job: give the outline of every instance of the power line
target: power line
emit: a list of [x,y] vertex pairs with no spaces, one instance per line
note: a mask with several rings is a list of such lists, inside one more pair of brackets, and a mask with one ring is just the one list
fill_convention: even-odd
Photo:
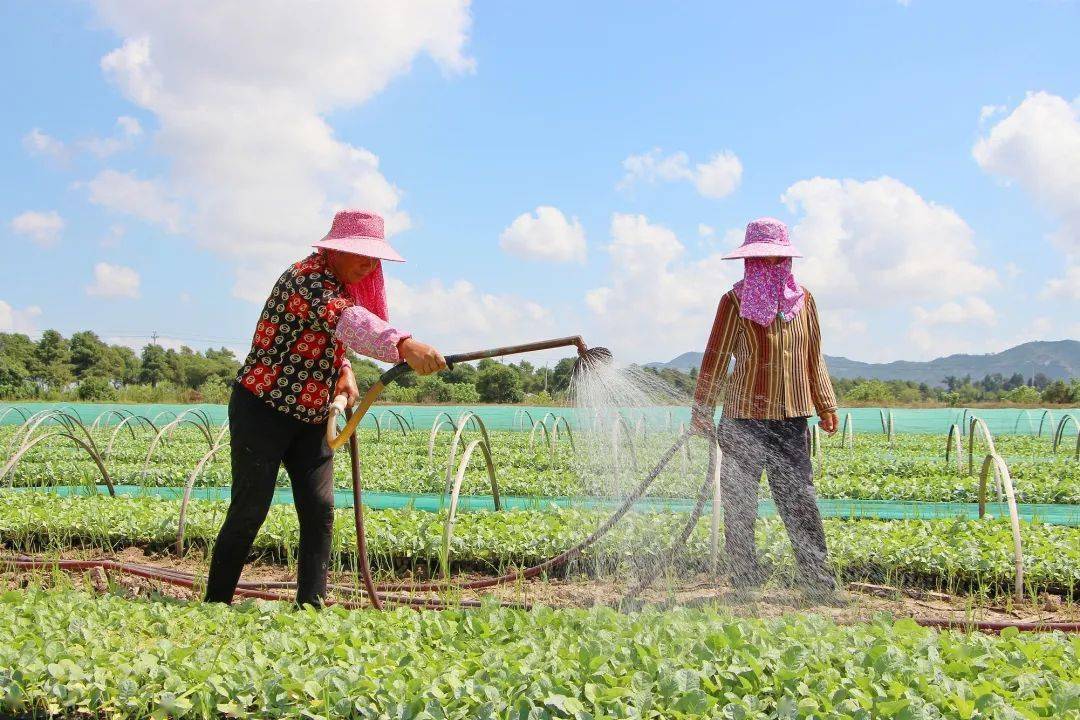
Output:
[[155,331],[150,333],[117,333],[105,331],[99,331],[97,334],[101,337],[132,339],[150,339],[156,343],[157,338],[162,338],[196,342],[214,342],[238,344],[246,344],[250,339],[241,340],[235,337],[208,336],[166,333],[160,334]]

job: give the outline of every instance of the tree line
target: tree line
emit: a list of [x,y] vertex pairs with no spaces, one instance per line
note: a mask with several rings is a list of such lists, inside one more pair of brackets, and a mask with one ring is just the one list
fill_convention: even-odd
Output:
[[23,333],[0,333],[0,397],[7,399],[154,402],[223,402],[222,397],[227,398],[227,387],[241,364],[232,351],[224,347],[199,352],[185,346],[177,350],[164,348],[156,344],[146,344],[139,353],[126,346],[107,344],[93,331],[76,332],[68,339],[55,330],[46,330],[36,343]]
[[1016,372],[1007,378],[999,373],[985,375],[981,380],[975,380],[969,375],[962,377],[948,376],[942,379],[942,386],[932,386],[911,381],[867,379],[833,379],[834,387],[840,403],[848,406],[867,405],[879,406],[900,405],[939,405],[958,407],[979,404],[1007,403],[1021,405],[1080,405],[1080,378],[1074,378],[1067,382],[1060,380],[1051,381],[1043,373],[1038,373],[1030,380],[1026,380],[1022,373]]
[[[56,330],[46,330],[36,342],[24,333],[0,333],[0,399],[30,401],[227,403],[231,385],[242,363],[229,348],[207,349],[204,353],[183,345],[177,350],[150,343],[138,352],[124,345],[107,344],[93,331],[76,332],[68,339]],[[526,360],[509,365],[485,359],[476,364],[463,364],[431,376],[405,375],[385,391],[382,398],[394,402],[499,403],[534,402],[540,404],[560,402],[568,390],[574,359],[566,357],[550,368],[536,366]],[[370,386],[383,371],[378,364],[348,353],[360,388]]]
[[[149,343],[138,352],[126,346],[106,344],[92,331],[76,332],[68,339],[55,330],[46,330],[37,342],[22,333],[0,333],[0,399],[32,401],[227,403],[232,382],[243,360],[226,347],[197,351],[183,345],[178,351]],[[553,367],[537,366],[527,360],[504,362],[488,359],[424,377],[409,373],[383,391],[382,400],[400,403],[498,403],[565,404],[575,360],[570,357],[559,360]],[[940,387],[911,381],[866,379],[832,379],[839,403],[846,406],[895,406],[899,405],[962,406],[983,403],[1010,403],[1022,405],[1080,404],[1080,379],[1050,381],[1042,372],[1028,380],[1019,371],[1008,377],[996,373],[975,381],[971,376],[943,378]],[[692,396],[698,369],[644,368],[681,393]],[[373,384],[384,368],[349,352],[349,358],[361,390]]]

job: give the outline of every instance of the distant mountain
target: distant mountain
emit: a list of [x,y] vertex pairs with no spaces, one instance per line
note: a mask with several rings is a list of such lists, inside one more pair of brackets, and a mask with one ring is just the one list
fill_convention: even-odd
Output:
[[647,363],[643,366],[653,368],[667,368],[685,371],[699,367],[703,356],[702,352],[686,352],[667,362],[655,362]]
[[[1042,373],[1052,380],[1080,377],[1080,340],[1028,342],[997,353],[980,355],[956,354],[924,362],[900,361],[885,363],[867,363],[840,357],[825,356],[831,376],[839,378],[873,378],[885,380],[908,380],[941,386],[943,378],[951,375],[959,377],[970,375],[973,380],[981,379],[984,375],[998,373],[1007,377],[1018,371],[1028,378],[1037,373]],[[659,362],[648,363],[646,367],[671,368],[686,371],[700,366],[702,352],[685,352],[667,363]]]

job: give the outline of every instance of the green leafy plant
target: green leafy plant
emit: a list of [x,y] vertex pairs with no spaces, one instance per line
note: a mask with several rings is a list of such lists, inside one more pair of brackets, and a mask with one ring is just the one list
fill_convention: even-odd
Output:
[[387,718],[810,718],[1076,718],[1080,684],[1080,643],[1062,634],[988,636],[926,630],[905,619],[842,627],[815,616],[760,620],[736,619],[710,609],[622,614],[607,609],[515,611],[493,607],[467,611],[288,611],[274,603],[245,603],[235,606],[133,601],[72,591],[31,591],[0,594],[0,711],[22,715],[53,714],[135,718]]
[[[1010,529],[1007,520],[825,520],[830,559],[837,573],[851,579],[882,581],[950,590],[1007,591],[1013,578]],[[0,542],[18,551],[33,552],[60,547],[87,547],[111,551],[131,546],[170,551],[176,541],[179,501],[152,498],[94,496],[72,497],[0,491]],[[457,516],[450,556],[455,569],[491,572],[532,564],[562,552],[581,540],[608,515],[602,510],[559,509],[551,506],[534,510],[469,512]],[[438,565],[445,514],[406,509],[367,511],[366,518],[368,546],[373,566],[386,572]],[[646,566],[678,532],[686,515],[673,512],[633,512],[592,548],[572,571],[599,572],[630,561]],[[1026,581],[1034,591],[1047,590],[1080,598],[1080,528],[1023,523]],[[294,508],[275,504],[255,541],[255,552],[271,560],[294,557],[300,535]],[[756,537],[765,563],[781,581],[794,578],[794,563],[787,534],[777,518],[760,520]],[[186,521],[185,540],[188,547],[207,548],[213,544],[227,505],[217,501],[191,501]],[[339,510],[335,519],[332,544],[336,565],[352,565],[356,534],[350,510]],[[691,536],[680,565],[691,570],[708,567],[709,519],[703,518]]]

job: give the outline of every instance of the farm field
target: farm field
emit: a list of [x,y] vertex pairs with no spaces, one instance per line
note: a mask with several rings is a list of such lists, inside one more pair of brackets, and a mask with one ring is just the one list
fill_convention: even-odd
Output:
[[[445,609],[346,609],[364,601],[356,582],[356,538],[351,509],[339,508],[334,525],[331,597],[344,605],[317,612],[292,610],[287,603],[251,600],[231,610],[194,603],[225,508],[230,474],[227,428],[191,414],[170,428],[115,418],[92,427],[56,417],[37,425],[0,425],[0,542],[4,556],[36,560],[42,566],[0,568],[0,706],[5,712],[173,717],[338,717],[641,717],[1080,717],[1080,648],[1074,634],[1006,632],[996,635],[918,627],[917,621],[1080,622],[1080,475],[1074,426],[995,435],[971,423],[948,444],[945,433],[841,433],[814,438],[815,483],[822,505],[844,501],[847,512],[824,520],[832,570],[847,589],[837,604],[818,605],[798,593],[790,544],[778,517],[763,517],[757,525],[758,552],[770,577],[759,599],[735,599],[723,583],[722,516],[692,510],[707,473],[707,445],[697,438],[672,456],[641,503],[568,564],[494,590],[456,590],[454,585],[511,573],[572,549],[603,523],[640,476],[664,454],[675,432],[629,421],[610,447],[624,476],[601,483],[574,446],[586,440],[551,418],[530,430],[492,430],[451,418],[435,431],[403,422],[357,432],[364,489],[384,494],[366,513],[367,550],[376,581],[390,599],[396,583],[449,579],[452,585],[413,595]],[[272,506],[245,577],[270,586],[293,579],[299,528],[281,471],[282,503]],[[194,582],[192,589],[109,570],[65,573],[48,566],[100,558],[165,568]],[[350,480],[347,452],[336,457],[335,478],[346,499]],[[1024,513],[1011,523],[1009,493]],[[645,580],[650,586],[630,603],[631,590]],[[979,518],[980,486],[988,513]],[[669,554],[685,528],[686,543]]]
[[[946,464],[946,435],[896,434],[891,441],[882,434],[857,435],[847,448],[840,435],[823,439],[816,461],[815,483],[820,498],[919,500],[933,502],[978,502],[978,473],[988,448],[980,436],[976,435],[973,470],[969,474],[966,437],[959,452],[954,442]],[[227,438],[216,439],[192,425],[181,425],[155,444],[152,429],[128,426],[119,430],[103,428],[92,431],[111,481],[115,485],[182,487],[189,481],[196,487],[226,487],[230,482]],[[532,497],[581,497],[610,494],[610,490],[592,481],[588,469],[575,465],[571,435],[486,430],[499,490],[501,494]],[[364,490],[417,495],[444,492],[454,433],[445,425],[433,436],[429,430],[358,430]],[[991,440],[1015,481],[1016,499],[1022,503],[1080,504],[1080,466],[1075,457],[1075,431],[1070,428],[1055,450],[1052,436],[1002,435]],[[32,447],[0,480],[0,486],[83,486],[103,484],[103,474],[89,454],[60,439]],[[705,442],[695,440],[661,474],[650,495],[657,497],[692,497],[707,466]],[[616,452],[643,467],[667,448],[673,435],[646,431],[619,439]],[[461,493],[468,495],[491,494],[491,484],[479,455],[465,473]],[[23,437],[15,426],[0,426],[0,446],[9,458]],[[349,488],[348,454],[342,451],[335,458],[335,476],[338,487]],[[470,425],[455,446],[457,461],[467,440],[481,435]],[[286,488],[289,479],[282,468],[278,484]]]
[[[1003,519],[965,520],[847,520],[831,518],[824,521],[832,562],[838,575],[852,581],[866,581],[993,596],[1008,593],[1014,570],[1009,523]],[[46,494],[0,493],[0,531],[8,548],[27,554],[59,548],[80,548],[106,553],[133,547],[168,552],[176,545],[179,502],[152,498],[109,497],[61,498]],[[598,510],[557,509],[465,512],[456,518],[449,553],[453,570],[498,573],[533,564],[565,551],[584,538],[608,514]],[[369,511],[366,516],[368,549],[373,566],[387,576],[397,573],[424,574],[439,565],[446,514],[404,509]],[[1080,528],[1025,522],[1022,533],[1025,544],[1025,581],[1032,596],[1047,591],[1080,601]],[[646,551],[635,552],[634,562],[648,568],[666,547],[659,540],[676,536],[683,521],[683,513],[647,512],[630,514],[569,570],[586,574],[631,571],[627,548],[655,547],[657,557]],[[274,506],[256,541],[255,551],[268,560],[293,562],[300,532],[294,511],[287,505]],[[199,552],[211,546],[227,505],[221,501],[193,501],[188,509],[184,536],[186,550]],[[758,543],[777,581],[792,582],[794,569],[790,545],[777,517],[758,522]],[[356,533],[348,510],[337,511],[333,544],[335,565],[353,567]],[[701,571],[708,567],[709,523],[706,518],[697,521],[680,564]]]
[[0,704],[14,710],[60,712],[86,708],[103,715],[171,717],[485,717],[905,717],[1012,717],[1016,708],[1026,709],[1022,717],[1076,717],[1076,689],[1080,679],[1080,646],[1067,636],[1006,633],[997,637],[926,630],[909,621],[879,621],[846,628],[817,617],[790,617],[772,620],[737,620],[714,611],[683,609],[625,614],[606,609],[520,611],[489,607],[470,611],[288,612],[269,606],[236,609],[124,599],[69,591],[6,593],[0,597],[0,665],[6,675]]
[[485,2],[478,0],[323,0],[316,2],[61,0],[3,3],[0,54],[7,58],[0,310],[0,720],[1080,720],[1080,95],[1079,2]]

